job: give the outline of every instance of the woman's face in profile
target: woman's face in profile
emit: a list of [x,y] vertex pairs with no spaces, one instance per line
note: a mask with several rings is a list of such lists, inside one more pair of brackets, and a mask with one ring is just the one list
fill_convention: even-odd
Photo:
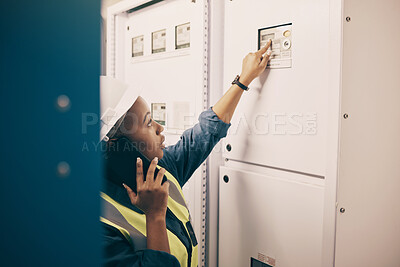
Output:
[[122,126],[121,131],[123,135],[128,137],[136,146],[137,149],[146,157],[150,160],[157,156],[160,160],[163,156],[163,150],[166,146],[162,143],[165,141],[165,136],[160,133],[165,129],[160,124],[156,122],[151,118],[151,114],[148,105],[142,97],[138,97],[136,101],[128,111],[127,115]]

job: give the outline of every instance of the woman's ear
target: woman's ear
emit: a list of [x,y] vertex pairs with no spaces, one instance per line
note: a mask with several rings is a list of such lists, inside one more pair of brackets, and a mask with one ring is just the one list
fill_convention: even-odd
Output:
[[138,130],[140,126],[139,119],[136,113],[135,113],[131,110],[129,110],[125,118],[123,125],[121,125],[121,132],[125,135],[134,135]]

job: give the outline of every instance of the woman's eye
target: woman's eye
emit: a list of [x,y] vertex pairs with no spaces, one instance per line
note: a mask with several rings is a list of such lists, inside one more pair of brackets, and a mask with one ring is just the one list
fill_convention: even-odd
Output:
[[147,125],[149,127],[153,126],[152,125],[152,119],[150,119]]

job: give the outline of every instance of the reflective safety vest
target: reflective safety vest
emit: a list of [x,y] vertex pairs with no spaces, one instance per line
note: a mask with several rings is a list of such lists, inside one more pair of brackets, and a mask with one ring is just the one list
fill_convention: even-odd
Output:
[[[175,217],[180,223],[185,235],[188,237],[189,243],[179,239],[175,233],[176,229],[167,229],[168,241],[169,241],[170,253],[176,257],[180,263],[182,267],[198,267],[198,247],[197,243],[190,220],[190,215],[184,197],[182,190],[178,182],[167,170],[165,174],[170,183],[169,191],[167,216]],[[101,198],[102,202],[103,214],[100,218],[101,221],[119,230],[125,237],[135,250],[143,250],[147,248],[146,228],[146,220],[145,215],[137,212],[117,202],[105,193],[101,192]]]

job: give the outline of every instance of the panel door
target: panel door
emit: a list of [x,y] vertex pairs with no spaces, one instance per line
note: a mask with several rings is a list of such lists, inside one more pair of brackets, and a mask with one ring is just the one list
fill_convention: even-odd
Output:
[[296,267],[300,266],[315,267],[321,267],[322,239],[323,205],[324,187],[303,182],[294,174],[291,178],[267,175],[233,168],[221,167],[220,172],[219,244],[219,266],[243,267],[250,266],[250,257],[254,258],[278,267]]
[[[228,86],[237,74],[240,74],[242,59],[247,53],[258,50],[259,39],[264,40],[272,35],[259,35],[259,30],[266,28],[287,25],[282,27],[288,27],[290,31],[278,31],[273,37],[273,50],[284,49],[284,40],[289,39],[289,49],[285,52],[285,56],[290,57],[290,62],[277,66],[268,67],[264,73],[250,85],[250,91],[244,93],[233,119],[231,129],[225,143],[225,147],[229,144],[229,149],[225,151],[224,156],[231,159],[321,176],[325,176],[327,110],[329,75],[328,67],[329,63],[329,0],[288,1],[236,0],[226,1],[224,73],[224,86]],[[282,52],[279,57],[284,57]]]

